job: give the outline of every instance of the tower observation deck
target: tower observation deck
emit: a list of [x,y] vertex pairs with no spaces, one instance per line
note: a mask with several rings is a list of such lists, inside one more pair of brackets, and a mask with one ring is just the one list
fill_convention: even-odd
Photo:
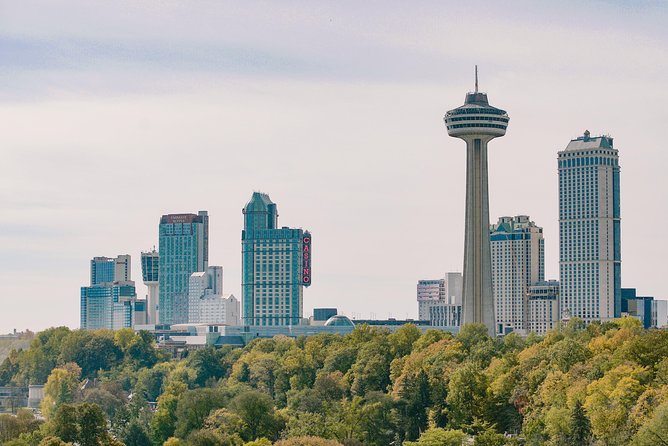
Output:
[[504,136],[509,120],[508,114],[503,110],[490,106],[485,93],[478,92],[477,66],[476,68],[475,91],[467,94],[464,105],[447,112],[444,119],[449,136],[462,139],[466,142],[467,152],[466,208],[465,225],[465,246],[463,272],[462,324],[469,323],[484,323],[492,337],[497,333],[492,287],[490,238],[489,233],[488,160],[487,153],[488,142],[497,137]]

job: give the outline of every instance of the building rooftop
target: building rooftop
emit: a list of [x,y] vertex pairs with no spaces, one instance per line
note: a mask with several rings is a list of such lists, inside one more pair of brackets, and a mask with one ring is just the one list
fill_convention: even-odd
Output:
[[244,207],[244,212],[262,211],[266,211],[269,205],[274,204],[270,198],[268,194],[260,192],[254,192],[251,198],[248,203]]
[[565,151],[575,151],[591,149],[605,148],[612,149],[613,148],[613,138],[607,135],[599,136],[591,136],[589,131],[585,130],[584,135],[572,140],[571,140],[565,149]]

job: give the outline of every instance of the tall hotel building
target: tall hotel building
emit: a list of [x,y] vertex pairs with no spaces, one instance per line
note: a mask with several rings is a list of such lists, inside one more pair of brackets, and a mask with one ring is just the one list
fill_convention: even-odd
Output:
[[525,332],[528,328],[527,323],[528,314],[527,297],[530,285],[544,280],[544,250],[543,229],[530,220],[529,216],[521,215],[514,217],[501,217],[496,224],[490,225],[490,236],[492,263],[492,275],[497,329],[497,333],[502,333],[510,327],[515,331]]
[[567,147],[558,153],[559,191],[560,273],[560,291],[561,309],[565,316],[580,318],[587,322],[598,320],[606,321],[621,315],[620,177],[620,172],[618,151],[613,147],[613,139],[608,136],[591,137],[586,130],[582,136],[570,141]]
[[243,325],[282,326],[298,325],[302,323],[303,307],[303,287],[311,285],[311,235],[307,231],[285,227],[279,229],[277,208],[267,194],[255,192],[250,200],[243,209],[244,219],[244,228],[242,232],[242,319]]
[[208,213],[200,210],[198,214],[168,214],[161,217],[159,228],[159,270],[158,274],[159,290],[158,319],[161,324],[176,324],[188,322],[188,304],[189,280],[192,273],[206,270],[208,266]]
[[129,255],[121,255],[115,258],[99,257],[93,258],[90,263],[90,286],[81,287],[80,298],[80,329],[114,329],[128,328],[134,326],[135,306],[139,304],[136,299],[135,285],[131,278],[131,263]]

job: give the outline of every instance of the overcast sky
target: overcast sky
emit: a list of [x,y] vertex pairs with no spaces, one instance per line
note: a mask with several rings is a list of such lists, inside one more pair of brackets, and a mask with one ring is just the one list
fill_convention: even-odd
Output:
[[333,306],[349,316],[417,317],[415,290],[417,279],[441,277],[446,271],[462,271],[466,147],[462,141],[448,137],[442,119],[443,113],[462,104],[466,92],[473,88],[473,65],[479,64],[481,90],[487,91],[492,105],[507,110],[511,118],[507,134],[490,144],[490,214],[493,221],[504,215],[528,214],[545,231],[546,277],[558,279],[557,152],[585,130],[613,136],[621,157],[622,284],[643,294],[668,299],[667,263],[668,233],[663,228],[668,220],[666,124],[668,120],[668,7],[665,1],[516,1],[428,1],[236,2],[206,1],[0,1],[0,331],[79,324],[79,287],[89,283],[89,258],[131,253],[138,294],[144,296],[138,253],[157,244],[158,219],[163,213],[210,211],[210,264],[224,266],[224,291],[240,297],[242,208],[256,189],[267,193],[278,206],[279,224],[313,231],[313,285],[304,292],[305,316],[315,307]]

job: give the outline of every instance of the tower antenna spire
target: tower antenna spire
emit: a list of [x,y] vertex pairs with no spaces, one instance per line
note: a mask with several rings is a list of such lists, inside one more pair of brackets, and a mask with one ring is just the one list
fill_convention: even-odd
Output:
[[476,64],[475,67],[475,93],[478,93],[478,68]]

